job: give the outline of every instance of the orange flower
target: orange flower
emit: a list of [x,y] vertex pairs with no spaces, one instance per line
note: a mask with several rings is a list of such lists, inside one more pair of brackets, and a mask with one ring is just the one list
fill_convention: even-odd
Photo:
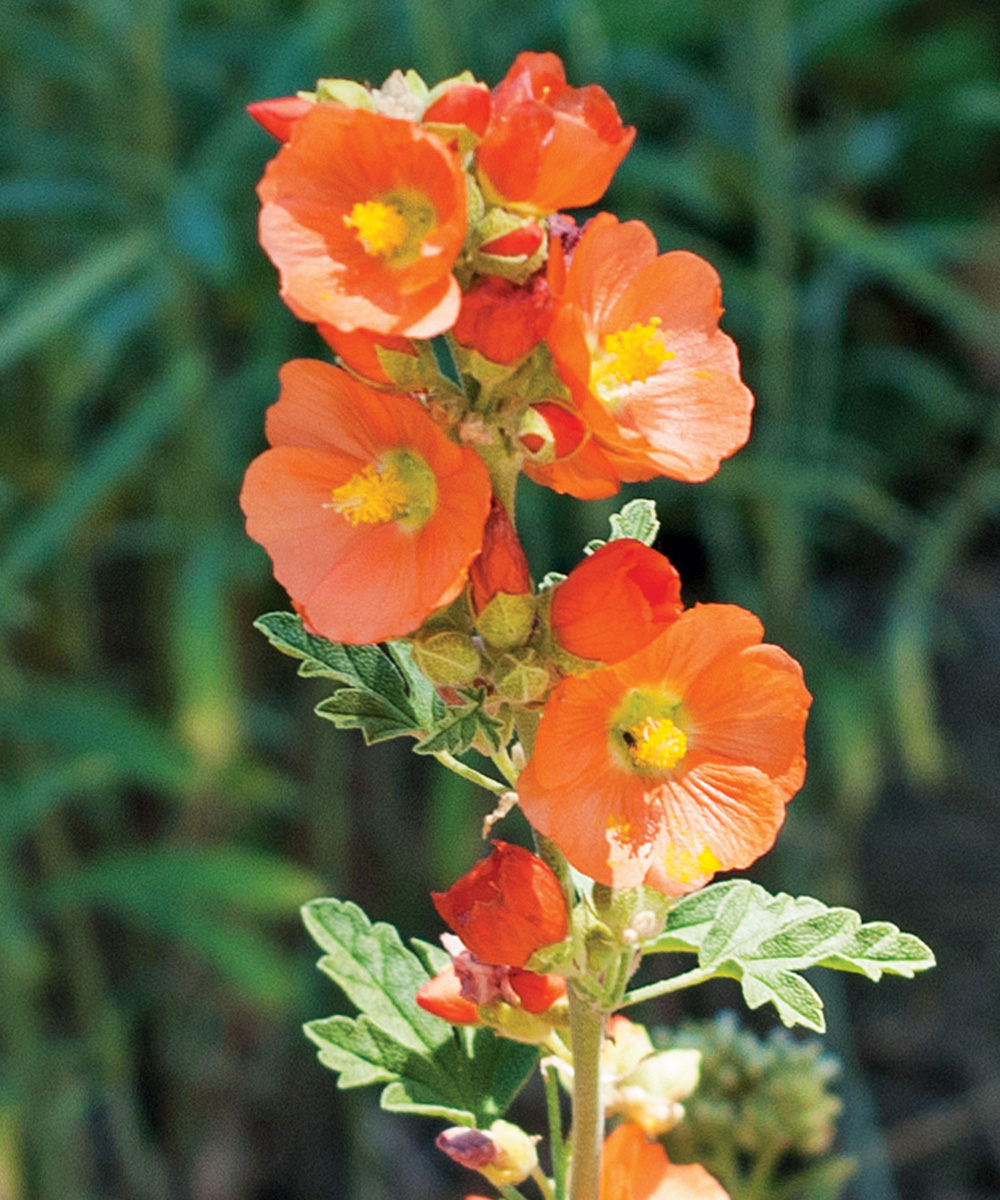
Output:
[[271,447],[249,465],[241,496],[249,535],[262,544],[273,560],[275,574],[311,629],[335,641],[360,644],[400,637],[416,629],[431,612],[454,599],[465,585],[468,566],[479,549],[491,493],[488,473],[475,452],[450,442],[411,397],[375,391],[337,367],[304,358],[290,362],[281,371],[282,393],[267,413],[266,430]]
[[563,64],[555,54],[524,52],[518,56],[502,82],[493,90],[493,113],[477,153],[479,174],[487,196],[503,203],[506,207],[541,214],[595,203],[605,191],[617,167],[631,145],[635,135],[634,127],[623,127],[615,106],[604,90],[595,84],[578,90],[567,85]]
[[553,592],[550,616],[553,632],[560,647],[581,658],[614,663],[629,657],[651,641],[681,614],[680,577],[667,558],[634,538],[621,538],[609,542],[579,564]]
[[334,103],[317,104],[294,122],[288,141],[268,165],[259,186],[261,244],[280,272],[282,297],[296,315],[306,320],[329,323],[347,331],[360,328],[384,334],[432,337],[451,327],[457,315],[461,292],[451,270],[465,237],[466,211],[464,174],[448,147],[433,134],[408,121]]
[[805,768],[803,730],[810,700],[798,664],[779,647],[761,643],[763,629],[755,615],[730,605],[699,605],[684,613],[648,645],[628,659],[582,677],[566,677],[550,696],[541,720],[533,754],[517,783],[521,807],[530,824],[557,844],[571,864],[594,879],[619,889],[647,884],[669,895],[684,894],[706,883],[716,871],[745,867],[770,848],[784,817],[784,805],[802,784]]
[[432,893],[432,899],[439,914],[459,936],[466,947],[483,963],[522,968],[538,949],[560,941],[567,936],[568,924],[562,889],[552,870],[538,857],[522,847],[495,840],[493,852],[443,893]]
[[749,436],[753,396],[740,380],[737,347],[718,327],[721,291],[717,273],[706,261],[684,250],[658,255],[653,234],[638,220],[622,224],[605,212],[587,224],[568,264],[558,238],[553,238],[549,262],[549,279],[557,303],[547,340],[607,468],[626,481],[647,480],[659,474],[695,483],[712,476],[723,459],[743,445]]
[[598,1200],[729,1200],[728,1193],[701,1165],[678,1166],[669,1162],[662,1146],[656,1142],[650,1142],[637,1124],[629,1122],[619,1126],[604,1141]]

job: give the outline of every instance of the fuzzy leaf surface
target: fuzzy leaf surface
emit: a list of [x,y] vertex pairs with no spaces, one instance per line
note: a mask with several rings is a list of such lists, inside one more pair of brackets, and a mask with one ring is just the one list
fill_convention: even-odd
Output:
[[[344,686],[317,706],[316,712],[342,728],[359,728],[368,744],[403,735],[423,735],[428,723],[420,718],[433,716],[432,707],[425,690],[414,682],[410,670],[415,671],[408,659],[388,652],[379,645],[342,645],[306,631],[299,616],[290,613],[278,612],[261,616],[254,624],[278,650],[301,660],[298,671],[301,676],[333,679]],[[400,665],[407,661],[409,670]]]
[[487,1029],[455,1028],[421,1009],[414,1000],[417,989],[441,967],[441,951],[421,943],[413,943],[417,954],[404,946],[394,926],[371,922],[356,904],[333,899],[319,899],[305,906],[302,913],[308,930],[325,953],[318,964],[359,1011],[358,1017],[338,1015],[306,1024],[306,1033],[318,1048],[320,1061],[338,1073],[340,1088],[384,1084],[380,1105],[388,1110],[417,1113],[467,1125],[487,1125],[503,1113],[532,1070],[537,1059],[537,1049],[499,1038]]
[[486,713],[483,708],[485,693],[481,690],[459,690],[459,694],[468,702],[462,707],[450,707],[431,733],[413,747],[415,754],[436,754],[444,752],[458,754],[465,752],[480,738],[494,750],[499,750],[502,742],[502,722]]
[[[657,517],[655,502],[649,499],[637,498],[627,503],[616,513],[610,514],[609,521],[611,529],[609,540],[615,540],[623,538],[634,538],[649,546],[655,541],[660,528],[660,523]],[[589,540],[584,547],[584,553],[589,556],[608,543],[605,539],[598,538]]]
[[846,908],[829,908],[811,897],[772,896],[761,887],[746,880],[732,880],[710,886],[679,902],[669,913],[663,934],[646,947],[647,952],[691,951],[697,953],[700,967],[739,981],[749,1008],[773,1002],[785,1026],[800,1024],[822,1033],[825,1027],[822,999],[799,972],[817,966],[860,973],[877,982],[884,973],[908,977],[935,964],[933,953],[918,937],[902,932],[890,922],[863,923],[858,913]]
[[649,499],[637,498],[625,504],[619,512],[611,515],[609,521],[611,528],[611,540],[622,538],[634,538],[648,545],[652,545],[659,531],[660,523],[657,517],[655,502]]

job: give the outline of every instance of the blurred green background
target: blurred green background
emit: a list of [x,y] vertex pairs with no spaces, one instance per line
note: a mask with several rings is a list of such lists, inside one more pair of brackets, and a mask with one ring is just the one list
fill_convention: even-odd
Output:
[[[312,894],[340,894],[428,939],[441,929],[427,897],[473,862],[486,798],[392,744],[371,749],[309,715],[322,694],[250,629],[256,614],[287,604],[260,549],[245,537],[236,497],[284,359],[325,349],[278,301],[275,273],[255,243],[255,183],[275,144],[244,115],[243,105],[339,74],[378,83],[395,67],[415,66],[431,83],[466,68],[495,84],[520,48],[559,51],[573,83],[602,82],[640,133],[603,206],[651,224],[663,249],[686,247],[707,255],[723,275],[726,330],[736,338],[759,405],[751,444],[702,487],[661,482],[625,492],[655,497],[664,527],[658,546],[681,567],[687,598],[744,603],[802,663],[816,700],[810,726],[810,777],[758,878],[771,888],[809,892],[916,931],[938,951],[941,969],[914,982],[819,979],[831,1013],[830,1047],[844,1058],[842,1149],[859,1157],[853,1200],[977,1200],[1000,1196],[1000,736],[1000,11],[991,0],[304,0],[0,0],[0,1198],[10,1200],[453,1200],[473,1186],[427,1150],[434,1127],[382,1116],[367,1093],[338,1094],[299,1029],[336,1006],[294,912]],[[526,485],[519,504],[534,569],[569,568],[618,503],[582,505]],[[723,985],[647,1015],[670,1019],[737,1003]]]

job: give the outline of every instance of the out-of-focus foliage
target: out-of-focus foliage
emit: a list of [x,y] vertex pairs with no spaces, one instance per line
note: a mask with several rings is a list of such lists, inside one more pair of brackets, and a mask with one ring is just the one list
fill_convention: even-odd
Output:
[[[664,549],[683,571],[687,600],[714,598],[748,605],[804,664],[815,697],[808,785],[768,866],[770,883],[850,904],[858,887],[857,837],[893,780],[942,804],[968,776],[939,721],[935,669],[962,648],[941,604],[963,582],[997,580],[988,540],[1000,503],[1000,224],[1000,23],[993,0],[576,0],[329,0],[280,4],[275,0],[15,0],[0,7],[0,397],[0,1185],[14,1200],[123,1197],[430,1197],[448,1186],[372,1114],[340,1113],[297,1025],[329,1004],[301,932],[286,919],[306,896],[335,891],[427,938],[437,927],[425,895],[468,868],[488,798],[388,746],[362,751],[359,737],[308,717],[317,693],[250,628],[257,613],[284,605],[260,550],[245,538],[235,499],[244,466],[262,445],[261,419],[284,359],[325,350],[278,301],[275,274],[256,245],[254,183],[275,146],[242,112],[249,100],[289,93],[327,74],[380,81],[393,67],[415,65],[431,82],[468,67],[492,84],[522,47],[560,51],[573,83],[602,82],[640,133],[607,198],[607,208],[651,223],[663,249],[685,246],[707,255],[723,275],[727,331],[737,339],[759,406],[752,443],[704,486],[655,484]],[[568,568],[618,504],[581,506],[526,485],[520,501],[525,540],[537,572]],[[898,1192],[882,1159],[862,1160],[858,1196],[892,1200]],[[931,1197],[930,1184],[910,1183],[907,1197]]]

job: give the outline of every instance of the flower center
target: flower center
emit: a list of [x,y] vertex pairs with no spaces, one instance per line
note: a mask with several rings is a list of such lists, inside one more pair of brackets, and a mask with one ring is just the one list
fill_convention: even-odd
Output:
[[409,451],[392,451],[378,464],[369,464],[333,491],[330,505],[354,527],[363,524],[379,525],[400,521],[418,530],[426,523],[434,509],[436,498],[436,482],[433,472],[421,456]]
[[629,756],[634,765],[642,769],[657,771],[670,771],[683,757],[686,751],[686,736],[667,716],[649,716],[623,730],[622,735]]
[[658,369],[663,362],[673,358],[675,354],[666,348],[659,327],[662,323],[660,317],[652,317],[647,324],[636,322],[626,329],[605,335],[601,349],[596,353],[592,373],[592,386],[600,398],[607,401],[612,400],[616,389],[623,385],[644,381]]
[[374,256],[386,258],[396,254],[406,243],[410,232],[407,222],[399,207],[376,200],[355,203],[349,215],[344,215],[343,220],[345,225],[355,230],[367,253]]

